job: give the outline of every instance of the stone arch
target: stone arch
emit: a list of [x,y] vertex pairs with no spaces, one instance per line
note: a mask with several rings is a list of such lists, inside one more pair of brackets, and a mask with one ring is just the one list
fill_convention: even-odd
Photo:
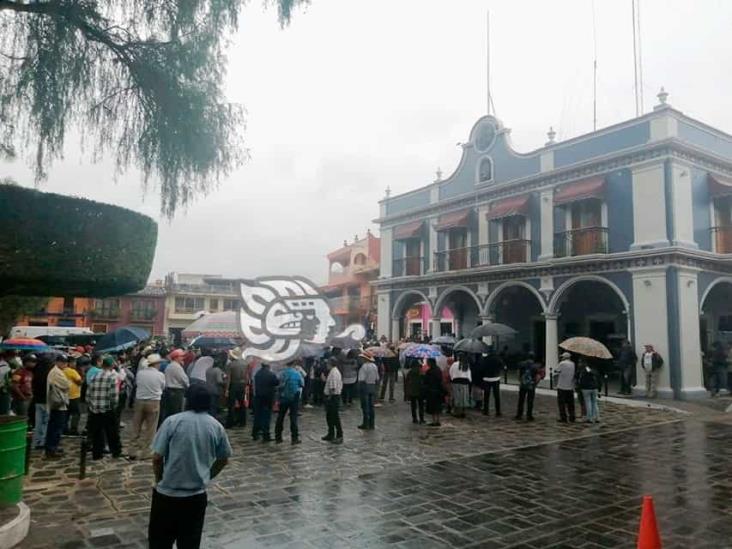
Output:
[[463,292],[469,295],[474,301],[479,313],[483,310],[481,301],[477,294],[467,287],[460,285],[453,286],[450,286],[443,290],[437,299],[433,311],[433,315],[439,314],[444,306],[447,299],[450,295],[456,292]]
[[547,314],[558,314],[558,305],[562,296],[573,286],[580,282],[597,282],[605,284],[613,290],[619,298],[624,308],[626,313],[630,313],[630,304],[625,295],[619,287],[609,279],[596,275],[585,275],[572,278],[566,281],[557,288],[551,298],[546,309]]
[[700,314],[704,313],[704,305],[708,296],[714,288],[720,284],[725,283],[732,285],[732,277],[721,277],[716,279],[707,287],[699,301]]
[[491,313],[491,308],[501,292],[506,289],[512,287],[523,287],[530,291],[537,299],[539,303],[543,313],[547,313],[547,308],[545,300],[538,290],[526,282],[513,280],[500,284],[488,297],[481,313],[485,316],[489,316]]
[[394,303],[391,313],[391,320],[400,320],[402,309],[409,296],[417,296],[421,301],[426,303],[431,306],[432,304],[430,300],[422,291],[414,289],[410,289],[401,293]]

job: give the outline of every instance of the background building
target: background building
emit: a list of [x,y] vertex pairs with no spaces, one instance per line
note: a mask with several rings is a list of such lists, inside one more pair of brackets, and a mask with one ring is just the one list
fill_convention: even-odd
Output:
[[378,277],[380,262],[380,240],[367,231],[366,237],[361,239],[354,237],[354,241],[349,245],[345,240],[342,247],[328,254],[329,268],[328,284],[320,289],[329,298],[331,305],[331,312],[336,320],[338,329],[344,329],[348,324],[361,323],[369,332],[376,329],[376,297],[370,283]]
[[20,319],[16,324],[22,326],[49,326],[72,327],[88,327],[88,318],[91,300],[86,298],[62,297],[50,297],[46,306]]
[[123,326],[136,326],[146,330],[156,337],[166,335],[165,326],[165,289],[161,281],[156,284],[149,285],[139,292],[119,297],[91,300],[91,307],[88,313],[88,326],[96,333],[108,332]]
[[165,283],[166,300],[165,309],[165,332],[178,344],[181,340],[181,332],[204,312],[236,311],[240,306],[239,294],[235,279],[225,279],[220,275],[214,275],[183,273],[170,273],[166,276]]
[[478,324],[493,321],[507,323],[519,331],[519,336],[505,342],[517,353],[533,349],[551,369],[557,362],[558,343],[568,336],[585,335],[599,339],[614,351],[627,336],[641,353],[643,343],[652,343],[666,360],[659,379],[659,394],[684,398],[704,394],[702,356],[712,341],[732,337],[732,136],[693,119],[670,107],[662,90],[657,107],[646,115],[559,143],[551,130],[545,148],[521,154],[511,148],[510,131],[491,115],[477,121],[463,147],[462,159],[453,174],[419,189],[380,201],[381,259],[380,279],[374,283],[378,291],[378,334],[395,339],[408,334],[410,310],[417,304],[428,304],[435,313],[430,320],[430,334],[441,332],[445,307],[453,311],[456,334],[467,335]]

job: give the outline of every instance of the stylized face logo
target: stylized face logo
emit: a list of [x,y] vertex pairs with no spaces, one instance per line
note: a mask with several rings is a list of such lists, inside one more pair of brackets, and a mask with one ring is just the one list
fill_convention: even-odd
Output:
[[[242,353],[242,357],[253,356],[272,363],[289,361],[296,356],[303,342],[326,344],[335,325],[328,302],[308,279],[298,277],[272,277],[258,279],[253,282],[240,282],[242,302],[239,318],[242,335],[248,342]],[[362,333],[364,328],[357,326]]]

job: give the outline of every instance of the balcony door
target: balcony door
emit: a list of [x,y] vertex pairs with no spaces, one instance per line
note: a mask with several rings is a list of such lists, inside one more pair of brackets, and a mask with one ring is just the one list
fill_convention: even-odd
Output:
[[716,223],[715,240],[715,249],[717,253],[732,253],[732,197],[728,196],[717,198],[714,202],[715,219]]
[[571,205],[572,241],[572,255],[582,255],[596,253],[602,249],[602,230],[591,230],[602,227],[602,204],[601,200],[593,199],[577,201]]
[[414,238],[412,239],[405,240],[405,275],[420,275],[421,273],[421,240]]
[[467,268],[467,230],[464,228],[456,228],[448,231],[449,266],[449,270],[457,270]]
[[502,223],[503,239],[502,251],[503,253],[502,263],[505,264],[526,262],[526,239],[525,228],[526,226],[525,217],[520,215],[515,215],[504,218]]

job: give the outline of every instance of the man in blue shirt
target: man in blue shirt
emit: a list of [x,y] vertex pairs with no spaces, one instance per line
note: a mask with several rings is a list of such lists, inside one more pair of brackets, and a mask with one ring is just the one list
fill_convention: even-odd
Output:
[[298,411],[300,398],[304,385],[304,380],[302,375],[295,368],[300,362],[290,362],[282,372],[279,386],[280,390],[279,397],[279,410],[275,427],[275,439],[276,443],[283,443],[282,435],[284,419],[289,410],[290,416],[291,443],[295,445],[300,443],[298,427]]
[[210,407],[211,395],[203,384],[190,386],[187,396],[187,410],[169,417],[163,422],[153,441],[153,463],[156,485],[153,491],[148,536],[150,549],[172,548],[174,541],[179,549],[199,548],[207,503],[206,488],[211,479],[215,478],[225,466],[232,452],[226,433],[222,425],[207,413]]

